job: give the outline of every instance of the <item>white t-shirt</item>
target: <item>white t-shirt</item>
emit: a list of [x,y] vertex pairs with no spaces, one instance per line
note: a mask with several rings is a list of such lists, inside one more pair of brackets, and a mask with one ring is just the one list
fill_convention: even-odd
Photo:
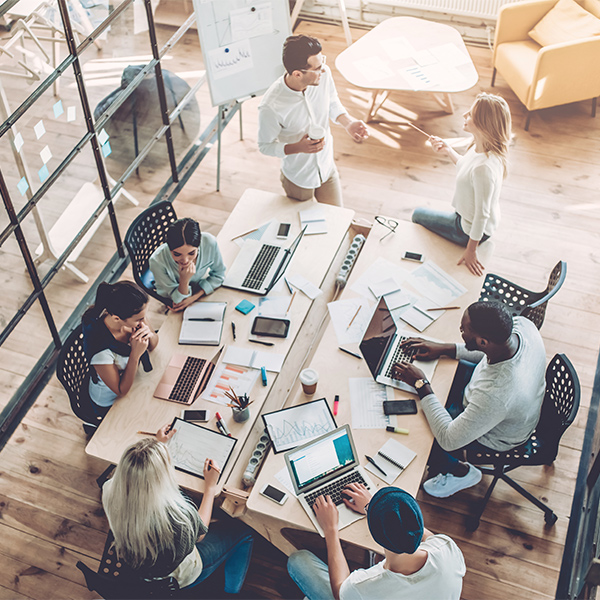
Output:
[[395,573],[385,568],[385,560],[370,568],[353,571],[340,587],[340,600],[460,600],[462,581],[466,571],[463,555],[452,539],[445,535],[432,535],[422,542],[418,549],[427,550],[428,556],[426,562],[420,570],[410,575]]
[[[112,405],[118,396],[106,385],[102,379],[98,376],[98,383],[95,383],[90,377],[89,393],[92,400],[99,406],[104,407]],[[109,349],[106,349],[93,356],[90,362],[91,365],[110,365],[115,364],[120,374],[124,371],[128,363],[129,357],[118,354]]]

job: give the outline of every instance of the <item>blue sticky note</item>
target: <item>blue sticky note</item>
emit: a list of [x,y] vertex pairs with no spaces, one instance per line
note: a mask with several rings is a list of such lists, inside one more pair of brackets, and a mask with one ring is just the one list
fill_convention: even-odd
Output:
[[24,195],[29,188],[29,185],[25,177],[22,177],[18,184],[17,183],[17,187],[22,196]]
[[55,118],[57,118],[61,116],[64,112],[61,99],[53,105],[53,110]]
[[44,164],[42,168],[38,171],[39,178],[41,183],[42,183],[47,179],[49,175],[49,171],[47,165]]
[[245,299],[244,299],[235,307],[238,311],[244,314],[247,314],[252,311],[255,307],[255,305],[249,301]]
[[104,156],[104,157],[108,157],[111,153],[112,151],[109,140],[106,143],[102,145],[102,152]]

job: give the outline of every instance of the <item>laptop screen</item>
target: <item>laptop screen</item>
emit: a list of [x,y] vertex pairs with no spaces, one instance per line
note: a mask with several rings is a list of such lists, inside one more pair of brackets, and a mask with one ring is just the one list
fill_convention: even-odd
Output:
[[289,462],[290,471],[294,478],[299,491],[306,487],[343,469],[356,462],[349,426],[344,426],[319,438],[305,446],[289,452],[286,456]]
[[397,329],[392,316],[383,296],[376,307],[359,347],[361,352],[375,380],[378,376],[381,366],[387,355],[388,350],[396,335]]

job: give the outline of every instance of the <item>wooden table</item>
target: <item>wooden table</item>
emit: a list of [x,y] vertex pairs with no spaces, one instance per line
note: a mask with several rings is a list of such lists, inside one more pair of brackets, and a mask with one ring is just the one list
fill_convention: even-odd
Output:
[[478,81],[478,75],[459,32],[451,26],[412,17],[394,17],[382,22],[336,57],[336,67],[346,80],[357,87],[372,91],[372,102],[366,118],[367,122],[371,120],[392,91],[408,90],[433,92],[435,98],[447,112],[452,113],[453,109],[450,93],[468,90]]
[[[183,407],[177,403],[157,399],[152,395],[173,354],[178,353],[210,359],[218,349],[213,346],[179,346],[178,341],[182,317],[181,313],[170,313],[159,331],[159,345],[150,355],[154,369],[148,374],[139,369],[131,392],[117,400],[86,447],[86,453],[114,463],[118,461],[124,449],[142,437],[137,431],[154,431],[180,414]],[[231,265],[240,247],[231,239],[272,219],[292,224],[289,240],[293,240],[300,231],[299,211],[315,206],[317,202],[299,202],[280,195],[250,189],[245,191],[217,238],[225,263]],[[326,217],[328,234],[304,236],[286,272],[301,274],[317,286],[321,285],[345,237],[355,211],[319,203]],[[244,316],[234,308],[244,297],[257,304],[258,296],[231,289],[220,288],[209,296],[209,301],[227,301],[222,339],[222,343],[280,353],[287,355],[301,328],[312,302],[308,297],[299,292],[292,305],[289,316],[292,326],[288,338],[276,340],[272,349],[247,342],[250,327],[257,310]],[[232,421],[230,408],[199,399],[190,407],[196,409],[211,409],[212,417],[206,425],[216,431],[215,412],[219,411],[225,419],[232,434],[238,441],[220,480],[221,488],[231,473],[267,397],[277,379],[276,374],[269,372],[266,388],[258,380],[250,395],[253,400],[250,419],[243,424]],[[204,479],[177,471],[179,484],[186,488],[202,492]],[[277,289],[270,294],[291,297],[284,283],[281,290]],[[230,324],[233,319],[236,325],[237,341],[233,342]]]
[[[398,259],[406,250],[422,253],[467,288],[467,292],[451,304],[465,308],[478,298],[483,278],[473,275],[463,266],[456,265],[463,249],[410,222],[400,221],[396,232],[380,242],[380,238],[389,231],[376,223],[363,248],[341,298],[357,297],[356,293],[350,287],[378,257],[383,257],[407,270],[412,270],[419,265]],[[291,406],[325,396],[332,409],[335,394],[340,394],[339,410],[336,420],[338,425],[352,422],[348,379],[354,377],[371,377],[365,362],[340,351],[333,326],[329,323],[311,364],[321,375],[314,397],[308,398],[297,383],[286,406]],[[304,510],[292,495],[284,505],[280,506],[260,495],[259,490],[267,483],[283,488],[274,475],[285,467],[283,455],[270,453],[247,502],[247,512],[242,519],[286,553],[295,549],[280,533],[284,527],[316,532]],[[416,451],[417,456],[393,484],[416,496],[422,479],[433,440],[431,431],[419,404],[418,415],[398,416],[398,427],[409,428],[410,435],[389,433],[382,429],[352,429],[361,463],[366,466],[365,454],[374,455],[389,437]],[[459,329],[463,310],[450,310],[426,329],[424,335],[445,341],[462,342]],[[432,387],[443,403],[447,397],[457,364],[456,360],[445,358],[439,361],[432,379]],[[380,550],[369,535],[365,518],[341,530],[342,540],[373,550]],[[484,265],[488,262],[493,246],[487,241],[478,251]],[[372,481],[379,487],[388,485],[370,473]],[[407,393],[395,390],[396,399],[408,397]],[[406,330],[419,334],[407,325]]]

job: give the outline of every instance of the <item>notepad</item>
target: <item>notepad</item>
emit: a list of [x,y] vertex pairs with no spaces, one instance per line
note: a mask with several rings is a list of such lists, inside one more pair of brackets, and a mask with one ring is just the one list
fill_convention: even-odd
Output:
[[301,226],[302,228],[306,227],[305,235],[325,234],[328,230],[325,216],[325,212],[322,206],[317,206],[312,208],[300,211],[299,214]]
[[183,316],[183,320],[179,338],[179,344],[198,345],[218,345],[220,342],[223,324],[223,319],[227,304],[226,302],[197,302],[185,309]]
[[415,457],[416,453],[399,442],[389,438],[388,440],[377,453],[373,457],[378,466],[387,474],[384,477],[382,473],[369,462],[365,467],[366,469],[390,485],[394,482],[399,475],[403,472]]
[[254,350],[232,346],[229,346],[223,358],[224,363],[259,369],[264,366],[267,371],[280,372],[285,358],[283,354]]

